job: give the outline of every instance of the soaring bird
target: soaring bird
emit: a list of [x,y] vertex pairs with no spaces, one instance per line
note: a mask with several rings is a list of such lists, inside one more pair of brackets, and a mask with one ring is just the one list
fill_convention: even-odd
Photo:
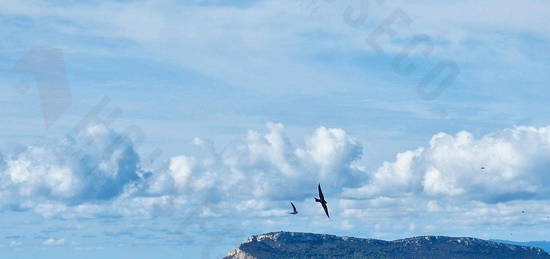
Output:
[[328,218],[330,218],[328,210],[327,203],[322,192],[320,184],[318,186],[319,198],[315,198],[315,202],[317,202],[321,203],[322,207],[323,207],[324,211]]
[[298,214],[297,210],[295,206],[292,202],[290,202],[293,209],[293,211],[291,212],[288,213],[290,214]]

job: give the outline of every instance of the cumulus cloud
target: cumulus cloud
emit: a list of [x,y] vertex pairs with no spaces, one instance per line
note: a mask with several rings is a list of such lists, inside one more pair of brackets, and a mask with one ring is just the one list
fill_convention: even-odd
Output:
[[173,157],[170,161],[168,170],[153,174],[152,179],[147,182],[146,192],[153,194],[180,193],[185,192],[189,194],[205,193],[209,195],[208,200],[218,200],[228,193],[231,199],[247,197],[254,198],[279,199],[300,199],[311,195],[310,190],[305,190],[304,186],[315,187],[317,183],[322,182],[327,183],[327,189],[338,191],[345,186],[352,187],[364,174],[353,166],[353,162],[360,158],[362,147],[356,140],[340,129],[328,129],[324,127],[320,127],[307,139],[304,147],[295,147],[285,135],[283,124],[267,123],[268,132],[262,134],[251,130],[247,135],[245,143],[231,148],[220,154],[202,158],[183,156]]
[[347,189],[344,194],[356,197],[403,196],[408,194],[421,195],[434,198],[443,197],[478,200],[491,203],[522,199],[550,199],[550,175],[547,171],[550,167],[550,127],[517,127],[512,129],[506,129],[477,138],[467,131],[458,132],[455,136],[444,133],[435,134],[431,139],[428,146],[399,153],[394,162],[386,162],[372,174],[368,182],[363,187],[352,189]]
[[209,150],[210,154],[200,157],[181,155],[170,158],[165,168],[149,171],[141,168],[140,159],[130,137],[101,125],[92,126],[73,136],[68,137],[58,143],[30,146],[18,152],[3,154],[0,165],[1,189],[1,202],[6,207],[20,210],[31,209],[47,217],[62,215],[68,217],[92,217],[96,215],[152,215],[171,208],[193,204],[236,204],[241,201],[256,200],[300,199],[311,196],[311,191],[303,187],[308,186],[313,190],[318,182],[326,184],[327,191],[338,193],[345,187],[356,187],[365,174],[352,164],[361,157],[362,146],[343,130],[320,127],[305,139],[305,145],[295,145],[286,137],[283,124],[268,123],[266,133],[249,131],[242,144],[234,146],[220,153],[211,148],[206,141],[195,139],[193,143]]
[[69,204],[79,204],[87,201],[111,199],[120,195],[128,184],[138,179],[139,156],[135,151],[129,138],[101,125],[97,125],[87,128],[76,136],[63,139],[60,143],[52,143],[30,146],[18,153],[7,154],[3,157],[0,178],[2,179],[0,195],[3,201],[13,202],[19,204],[40,199],[63,202]]

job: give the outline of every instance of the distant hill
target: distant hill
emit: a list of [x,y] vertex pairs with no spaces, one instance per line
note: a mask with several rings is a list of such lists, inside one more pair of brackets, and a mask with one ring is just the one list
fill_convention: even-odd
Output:
[[319,258],[346,258],[377,259],[389,258],[408,259],[421,259],[425,258],[436,259],[485,259],[493,259],[520,258],[524,259],[539,258],[546,258],[550,259],[550,255],[540,248],[521,246],[465,237],[426,236],[403,239],[392,241],[347,237],[340,237],[332,235],[288,232],[275,232],[248,237],[247,241],[234,250],[230,251],[224,259],[244,259],[285,258],[306,258],[310,259]]
[[521,242],[505,240],[489,240],[491,241],[498,242],[502,243],[509,244],[524,246],[529,246],[541,248],[547,252],[548,253],[550,253],[550,241],[537,241]]

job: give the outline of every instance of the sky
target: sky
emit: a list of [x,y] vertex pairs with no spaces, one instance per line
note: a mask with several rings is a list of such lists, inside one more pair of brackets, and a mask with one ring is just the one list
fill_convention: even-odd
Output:
[[[449,235],[521,241],[550,240],[550,114],[548,86],[550,82],[550,4],[544,0],[349,1],[307,0],[256,1],[252,0],[133,1],[3,0],[0,10],[0,194],[0,256],[12,258],[174,258],[220,258],[250,235],[282,230],[321,233],[391,240],[420,235]],[[331,215],[328,220],[314,199],[319,182],[323,187]],[[289,215],[291,200],[297,205],[299,215]]]

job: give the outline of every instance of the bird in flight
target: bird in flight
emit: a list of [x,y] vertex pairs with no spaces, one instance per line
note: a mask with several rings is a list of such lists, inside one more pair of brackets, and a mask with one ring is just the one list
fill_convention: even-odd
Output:
[[328,210],[327,203],[322,192],[320,184],[318,186],[319,198],[315,198],[315,202],[317,202],[321,203],[322,207],[323,207],[324,211],[328,218],[330,218]]
[[293,209],[293,211],[291,212],[288,213],[290,214],[298,214],[297,210],[295,206],[292,202],[290,202]]

